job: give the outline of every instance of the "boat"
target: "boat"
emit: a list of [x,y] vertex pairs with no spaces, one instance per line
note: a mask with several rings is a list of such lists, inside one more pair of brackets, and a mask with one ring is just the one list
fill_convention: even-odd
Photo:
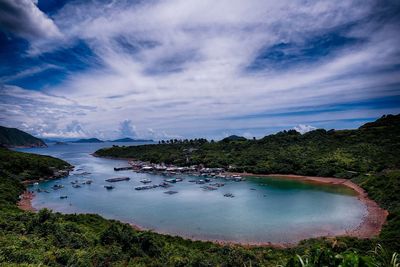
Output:
[[127,170],[131,170],[134,168],[130,166],[127,167],[114,167],[114,171],[120,171]]
[[232,198],[235,196],[231,193],[227,193],[223,195],[225,196],[223,197],[227,197]]
[[78,184],[75,184],[71,186],[74,188],[80,188],[82,186]]
[[225,185],[224,183],[212,183],[214,184],[210,184],[210,186],[219,187],[221,187]]
[[217,188],[210,186],[202,186],[201,188],[206,191],[212,191],[217,190]]
[[106,188],[108,190],[114,189],[115,187],[111,185],[105,185],[104,188]]
[[159,183],[159,187],[167,188],[172,187],[172,185],[168,183],[164,182],[163,181],[160,185]]
[[167,191],[163,193],[166,194],[172,195],[178,193],[177,191]]
[[146,186],[141,186],[135,187],[135,190],[144,190],[153,189],[158,187],[158,185],[144,185]]
[[64,187],[65,186],[61,185],[55,184],[57,185],[53,185],[52,188],[54,190],[58,190]]
[[80,175],[85,176],[85,175],[89,175],[92,173],[88,172],[82,172],[80,173],[75,173],[72,175],[78,175],[76,176]]
[[142,182],[140,183],[147,184],[153,182],[149,179],[143,179],[139,181]]
[[128,181],[131,179],[128,177],[117,177],[113,178],[110,178],[105,180],[105,181],[110,182],[115,182],[124,181]]
[[185,179],[181,178],[175,178],[175,181],[177,182],[181,182]]
[[176,183],[177,182],[176,178],[172,178],[170,179],[165,179],[165,182],[172,183]]
[[65,195],[64,196],[60,196],[60,199],[65,199],[69,197]]

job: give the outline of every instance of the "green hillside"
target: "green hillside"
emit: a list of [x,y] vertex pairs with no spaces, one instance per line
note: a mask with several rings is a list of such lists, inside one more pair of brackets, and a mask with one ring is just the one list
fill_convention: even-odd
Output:
[[210,142],[205,139],[185,140],[172,140],[159,144],[139,146],[105,148],[97,151],[96,155],[127,158],[133,158],[145,161],[170,163],[180,165],[204,164],[208,167],[223,167],[233,171],[266,174],[276,173],[283,174],[292,174],[322,176],[351,177],[370,172],[377,172],[387,169],[400,168],[400,115],[387,115],[372,123],[368,123],[356,130],[328,130],[320,129],[309,132],[302,135],[294,130],[285,131],[270,135],[258,140],[249,140],[242,138],[227,138],[217,142]]
[[[220,245],[208,242],[192,241],[166,235],[134,230],[130,225],[111,220],[107,220],[97,215],[83,214],[82,215],[53,213],[45,209],[36,213],[20,211],[15,204],[25,187],[20,183],[20,179],[35,179],[42,174],[42,169],[52,169],[56,166],[67,167],[66,162],[54,158],[0,149],[1,160],[0,173],[0,266],[188,266],[310,266],[397,266],[398,258],[384,238],[369,240],[359,240],[354,238],[316,239],[304,241],[295,248],[281,249],[265,247],[248,247],[236,245]],[[385,232],[392,235],[393,229]],[[376,245],[381,242],[385,248]],[[301,262],[308,262],[308,265],[302,265]],[[372,183],[373,188],[378,185]]]
[[46,147],[46,145],[42,140],[31,135],[18,129],[14,128],[9,128],[1,126],[0,127],[0,146],[7,147]]

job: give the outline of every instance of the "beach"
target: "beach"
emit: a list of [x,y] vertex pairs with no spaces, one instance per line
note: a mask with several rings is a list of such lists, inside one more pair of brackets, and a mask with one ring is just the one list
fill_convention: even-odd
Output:
[[35,196],[34,193],[27,191],[25,191],[20,197],[20,199],[17,204],[17,205],[21,210],[28,211],[37,211],[33,208],[32,204],[32,200],[34,197]]

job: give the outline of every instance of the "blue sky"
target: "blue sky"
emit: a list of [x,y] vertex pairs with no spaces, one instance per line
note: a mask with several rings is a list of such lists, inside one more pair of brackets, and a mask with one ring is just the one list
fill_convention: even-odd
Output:
[[0,124],[21,129],[43,138],[72,138],[95,137],[106,139],[123,137],[152,138],[156,139],[204,137],[218,139],[231,134],[259,137],[285,129],[295,128],[302,132],[317,128],[335,129],[355,128],[384,114],[400,114],[400,2],[393,0],[371,1],[324,1],[210,0],[132,1],[0,0]]

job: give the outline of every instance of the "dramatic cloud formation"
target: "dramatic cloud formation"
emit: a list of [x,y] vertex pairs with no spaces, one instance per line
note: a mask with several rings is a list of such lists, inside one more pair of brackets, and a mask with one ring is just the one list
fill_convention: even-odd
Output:
[[57,27],[52,20],[41,11],[40,11],[32,0],[0,0],[0,27],[5,30],[27,39],[32,40],[43,38],[48,38],[61,37],[61,34]]
[[[279,130],[292,128],[299,124],[330,128],[357,127],[362,123],[388,113],[399,113],[400,88],[399,5],[396,1],[266,1],[262,0],[246,1],[233,0],[210,1],[171,0],[166,1],[75,1],[51,8],[51,20],[39,10],[45,20],[55,27],[37,43],[33,39],[40,27],[32,29],[25,28],[31,35],[7,26],[7,30],[30,41],[28,46],[20,40],[0,39],[0,44],[5,48],[10,65],[0,67],[0,81],[4,98],[0,99],[1,119],[3,124],[30,129],[39,135],[48,132],[45,126],[39,129],[39,125],[51,124],[52,132],[61,136],[82,135],[110,138],[120,137],[124,135],[133,137],[166,138],[171,136],[223,138],[226,133],[258,137]],[[0,0],[8,6],[25,5],[17,10],[6,9],[9,18],[17,17],[28,9],[28,5],[38,8],[30,2]],[[78,121],[82,131],[73,128],[69,132],[67,124]],[[34,17],[35,12],[30,9],[30,14],[23,17]],[[54,43],[54,36],[64,36]],[[299,131],[308,130],[304,125]],[[128,118],[134,118],[134,124]]]
[[136,137],[137,133],[136,132],[136,128],[133,124],[131,120],[124,120],[124,121],[120,123],[120,133],[121,137],[129,137],[133,138]]

